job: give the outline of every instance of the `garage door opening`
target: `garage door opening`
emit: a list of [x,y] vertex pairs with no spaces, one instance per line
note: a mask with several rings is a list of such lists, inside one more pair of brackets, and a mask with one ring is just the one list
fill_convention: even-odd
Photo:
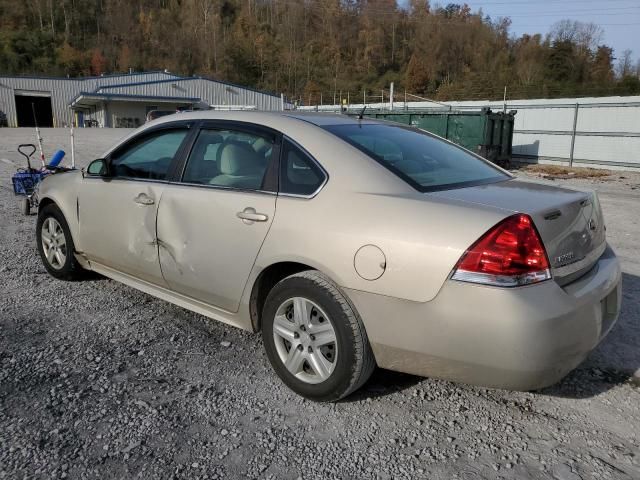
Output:
[[47,96],[16,95],[15,98],[17,117],[17,121],[18,127],[35,127],[34,116],[34,112],[39,127],[53,127],[53,122],[51,98]]

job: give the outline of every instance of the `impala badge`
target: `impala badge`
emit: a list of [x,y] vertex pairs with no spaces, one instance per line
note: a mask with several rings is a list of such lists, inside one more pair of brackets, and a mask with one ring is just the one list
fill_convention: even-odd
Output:
[[568,252],[555,258],[556,263],[558,266],[570,263],[575,257],[574,253],[572,252]]

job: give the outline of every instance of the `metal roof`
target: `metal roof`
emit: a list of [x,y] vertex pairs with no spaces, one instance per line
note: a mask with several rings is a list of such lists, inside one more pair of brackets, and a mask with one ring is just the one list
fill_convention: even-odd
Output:
[[180,97],[158,96],[139,95],[113,94],[94,92],[81,92],[69,105],[70,107],[94,105],[105,100],[118,100],[141,101],[152,101],[160,103],[195,103],[200,101],[200,98],[194,97]]
[[135,82],[119,84],[114,84],[101,86],[96,90],[99,91],[110,88],[129,87],[139,85],[147,85],[163,83],[178,83],[187,81],[202,80],[208,81],[231,87],[237,88],[275,97],[279,99],[280,96],[272,92],[255,89],[254,88],[215,79],[203,76],[194,76],[188,77],[180,76],[176,76],[172,78],[160,80],[155,80],[139,82]]

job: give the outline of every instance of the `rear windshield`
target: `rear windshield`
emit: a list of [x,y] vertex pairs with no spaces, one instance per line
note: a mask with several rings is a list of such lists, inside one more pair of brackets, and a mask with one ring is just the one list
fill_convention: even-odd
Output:
[[420,130],[408,127],[383,124],[349,124],[325,126],[327,130],[359,149],[406,181],[418,190],[424,192],[457,188],[501,181],[511,178],[488,162],[476,157],[465,150]]

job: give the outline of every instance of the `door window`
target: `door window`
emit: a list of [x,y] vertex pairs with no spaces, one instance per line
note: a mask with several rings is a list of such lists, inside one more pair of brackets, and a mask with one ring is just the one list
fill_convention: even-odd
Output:
[[325,179],[325,175],[315,162],[302,150],[289,141],[285,141],[283,148],[282,161],[280,167],[280,193],[299,195],[310,195],[317,191]]
[[126,146],[112,155],[110,160],[111,164],[112,176],[124,178],[165,180],[171,163],[188,132],[185,128],[176,130],[160,131],[137,142]]
[[191,153],[186,165],[182,181],[188,183],[234,188],[249,190],[260,190],[271,158],[273,140],[269,136],[256,133],[250,133],[231,130],[220,130],[206,129],[201,131]]

